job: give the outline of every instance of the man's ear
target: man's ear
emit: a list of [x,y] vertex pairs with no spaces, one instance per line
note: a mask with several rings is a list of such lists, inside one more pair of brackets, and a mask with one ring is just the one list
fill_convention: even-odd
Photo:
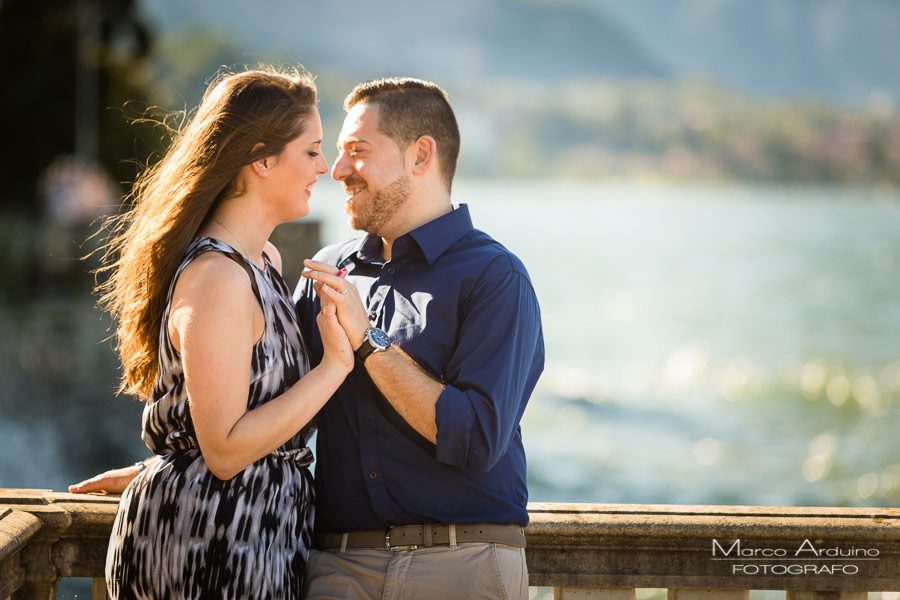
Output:
[[420,175],[425,173],[436,159],[437,150],[436,146],[436,142],[432,136],[422,135],[412,144],[414,153],[413,170],[413,175]]
[[[277,162],[277,157],[273,155],[261,158],[250,164],[256,174],[261,177],[268,177],[271,169]],[[263,142],[258,142],[253,148],[252,152],[254,153],[264,146]]]

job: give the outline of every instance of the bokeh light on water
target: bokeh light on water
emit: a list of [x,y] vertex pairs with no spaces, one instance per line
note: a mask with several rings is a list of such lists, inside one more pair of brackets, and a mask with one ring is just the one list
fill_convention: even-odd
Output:
[[[459,180],[453,189],[456,202],[469,202],[475,222],[519,255],[529,269],[542,306],[548,363],[523,420],[532,499],[542,501],[796,505],[897,505],[900,497],[900,461],[896,456],[895,426],[900,408],[900,279],[896,275],[900,253],[900,196],[850,190],[728,186],[657,186],[633,183],[579,183]],[[110,398],[116,375],[104,338],[107,324],[85,299],[49,302],[0,318],[0,332],[13,343],[3,345],[4,382],[8,381],[0,427],[5,449],[0,471],[7,486],[57,488],[97,470],[137,460],[145,451],[139,440],[139,404]],[[315,188],[312,217],[323,221],[323,243],[349,237],[340,188],[324,180]]]
[[468,196],[476,222],[520,255],[529,269],[542,303],[548,351],[547,367],[523,424],[530,463],[532,500],[757,504],[896,505],[899,492],[893,430],[900,408],[900,286],[893,257],[900,255],[900,200],[895,193],[830,189],[728,186],[661,186],[627,183],[536,183],[526,186],[504,183],[459,186],[456,199]]

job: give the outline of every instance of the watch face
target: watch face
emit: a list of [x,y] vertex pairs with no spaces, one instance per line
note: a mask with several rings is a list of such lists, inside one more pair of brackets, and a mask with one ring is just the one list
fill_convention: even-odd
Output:
[[386,333],[379,329],[371,328],[368,333],[371,342],[377,349],[385,350],[389,347],[391,343],[390,339]]

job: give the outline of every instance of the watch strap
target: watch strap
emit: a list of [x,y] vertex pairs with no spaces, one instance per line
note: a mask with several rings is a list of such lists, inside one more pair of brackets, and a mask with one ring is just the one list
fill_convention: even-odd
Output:
[[375,348],[371,343],[367,335],[364,339],[361,345],[354,352],[357,359],[362,363],[373,353],[375,352]]

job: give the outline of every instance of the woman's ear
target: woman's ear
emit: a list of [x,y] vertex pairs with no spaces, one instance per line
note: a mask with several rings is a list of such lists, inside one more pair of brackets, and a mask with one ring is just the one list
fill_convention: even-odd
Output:
[[[276,156],[268,156],[259,159],[250,164],[256,174],[261,177],[268,177],[269,174],[272,167],[274,167],[277,161]],[[254,153],[265,146],[262,142],[258,142],[253,148],[252,152]]]
[[424,174],[430,167],[434,160],[437,152],[436,141],[431,136],[423,135],[418,138],[413,144],[413,148],[415,153],[413,164],[413,174],[418,175]]

